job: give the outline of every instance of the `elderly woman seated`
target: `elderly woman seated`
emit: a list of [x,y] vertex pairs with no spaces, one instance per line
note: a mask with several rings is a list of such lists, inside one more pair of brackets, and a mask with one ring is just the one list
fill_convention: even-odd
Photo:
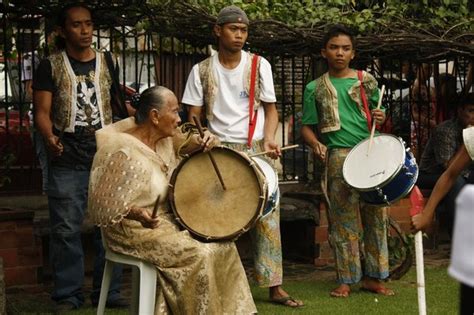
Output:
[[[185,154],[202,148],[207,151],[218,142],[216,137],[206,131],[202,139],[190,126],[177,127],[180,122],[178,102],[174,94],[165,87],[152,87],[142,93],[135,116],[121,121],[100,130],[96,133],[98,150],[93,162],[89,191],[89,207],[90,215],[95,224],[101,226],[108,247],[113,251],[139,258],[155,265],[158,271],[158,285],[155,314],[248,314],[256,312],[246,276],[233,242],[203,243],[191,237],[188,231],[179,228],[167,205],[167,193],[169,178],[180,160],[180,154]],[[155,218],[152,214],[157,202],[158,212]]]

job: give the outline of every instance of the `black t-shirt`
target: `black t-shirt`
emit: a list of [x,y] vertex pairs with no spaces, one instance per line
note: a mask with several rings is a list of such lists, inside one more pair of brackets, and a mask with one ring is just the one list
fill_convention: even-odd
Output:
[[[76,88],[77,97],[76,106],[75,129],[74,133],[63,132],[61,142],[64,146],[64,151],[62,155],[53,159],[51,163],[56,166],[61,166],[78,169],[90,169],[94,155],[96,151],[96,144],[94,132],[101,128],[100,114],[98,108],[95,88],[93,83],[95,75],[96,58],[86,62],[78,61],[68,56],[69,61],[76,76],[77,85]],[[49,91],[55,95],[58,87],[55,86],[52,76],[52,70],[50,61],[46,59],[40,62],[33,81],[33,89],[38,90]],[[54,127],[53,133],[58,136],[62,133]],[[52,106],[57,106],[54,102],[54,96]]]

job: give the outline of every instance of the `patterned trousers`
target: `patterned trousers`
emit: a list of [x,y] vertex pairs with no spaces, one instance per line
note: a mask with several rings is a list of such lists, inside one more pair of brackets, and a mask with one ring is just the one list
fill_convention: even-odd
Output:
[[388,219],[386,207],[375,206],[364,203],[360,198],[358,192],[346,184],[343,178],[342,170],[344,161],[350,149],[331,149],[328,162],[328,192],[331,205],[328,211],[328,216],[330,223],[330,233],[329,240],[334,251],[336,264],[338,283],[353,284],[359,282],[363,275],[379,279],[383,279],[389,276],[388,248],[387,243],[387,231]]
[[[256,280],[260,287],[271,287],[281,285],[283,276],[282,257],[280,229],[280,207],[278,203],[273,211],[257,221],[254,227],[250,230],[250,234],[253,245],[253,255]],[[246,144],[225,142],[221,144],[236,151],[251,153],[263,152],[263,141],[254,141],[250,150]]]

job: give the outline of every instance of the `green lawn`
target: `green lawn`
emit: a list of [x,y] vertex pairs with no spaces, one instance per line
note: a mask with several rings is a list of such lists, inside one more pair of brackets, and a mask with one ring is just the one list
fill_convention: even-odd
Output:
[[[390,297],[385,297],[359,291],[356,286],[348,299],[338,299],[329,297],[329,291],[335,287],[335,283],[328,281],[302,281],[286,282],[285,287],[291,294],[305,302],[305,307],[296,309],[275,305],[267,302],[268,290],[252,286],[252,290],[259,314],[352,314],[418,314],[415,268],[412,268],[408,274],[400,280],[391,282],[387,285],[396,291],[396,296]],[[426,282],[427,314],[458,314],[458,283],[448,276],[445,267],[429,267],[425,270]],[[51,306],[50,301],[39,300],[37,296],[8,296],[9,314],[48,314]],[[74,315],[85,314],[95,314],[95,309],[90,306],[70,313]],[[125,311],[116,311],[108,310],[105,314],[129,314]]]

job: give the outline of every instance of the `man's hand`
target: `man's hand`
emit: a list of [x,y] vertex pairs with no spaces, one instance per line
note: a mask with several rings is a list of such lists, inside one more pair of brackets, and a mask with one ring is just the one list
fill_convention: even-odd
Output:
[[281,156],[281,149],[279,145],[274,141],[269,141],[264,141],[263,147],[264,145],[264,151],[268,151],[270,152],[266,155],[273,159],[276,159]]
[[318,158],[322,161],[325,161],[327,154],[327,148],[325,145],[318,141],[316,141],[312,147],[313,151],[317,158]]
[[373,118],[375,121],[377,125],[382,125],[385,121],[386,116],[385,115],[384,111],[383,111],[379,109],[375,109],[371,111]]
[[46,139],[46,143],[49,150],[54,156],[61,156],[64,149],[63,145],[61,144],[60,140],[57,136],[53,135]]

